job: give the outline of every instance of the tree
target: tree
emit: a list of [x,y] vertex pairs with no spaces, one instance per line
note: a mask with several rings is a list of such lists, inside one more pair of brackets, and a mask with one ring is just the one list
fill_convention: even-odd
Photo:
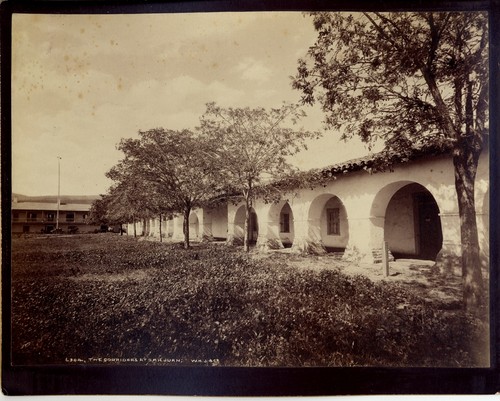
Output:
[[210,158],[206,157],[209,143],[198,135],[188,130],[177,131],[159,128],[139,132],[139,139],[122,139],[117,148],[124,152],[125,158],[115,167],[115,171],[125,171],[130,175],[139,179],[149,189],[142,194],[142,198],[150,198],[147,204],[150,210],[157,212],[163,210],[170,212],[179,212],[183,214],[184,247],[189,249],[189,217],[191,210],[195,207],[201,207],[210,201],[220,190],[220,182],[217,171],[212,167]]
[[96,200],[92,202],[89,212],[89,216],[87,220],[87,224],[100,225],[108,225],[109,221],[107,215],[107,195],[101,195],[101,198]]
[[358,134],[367,144],[379,139],[384,140],[386,152],[405,153],[417,148],[438,147],[451,152],[455,174],[455,185],[458,201],[461,231],[464,302],[469,310],[480,304],[484,289],[479,256],[479,245],[475,213],[474,184],[478,162],[488,130],[488,34],[487,15],[479,12],[401,13],[373,13],[351,14],[321,12],[312,14],[318,38],[307,54],[307,59],[299,59],[298,72],[293,79],[293,87],[301,91],[303,103],[311,104],[318,101],[326,114],[325,121],[328,128],[343,129],[344,139]]
[[139,177],[132,175],[130,172],[120,171],[115,166],[107,174],[108,177],[114,179],[116,182],[109,190],[103,199],[106,210],[105,217],[108,221],[120,224],[127,222],[133,222],[134,236],[137,237],[136,226],[137,220],[146,218],[152,215],[151,207],[149,203],[148,190],[149,189]]
[[[295,105],[284,105],[279,108],[268,110],[261,108],[222,108],[213,103],[209,103],[205,112],[200,121],[200,130],[210,143],[216,145],[211,151],[214,164],[224,177],[224,181],[227,186],[245,199],[244,250],[249,251],[249,244],[250,214],[255,196],[256,187],[265,180],[276,179],[290,171],[291,167],[287,158],[304,148],[306,139],[319,137],[319,133],[292,128],[306,114]],[[260,186],[261,191],[267,187]]]

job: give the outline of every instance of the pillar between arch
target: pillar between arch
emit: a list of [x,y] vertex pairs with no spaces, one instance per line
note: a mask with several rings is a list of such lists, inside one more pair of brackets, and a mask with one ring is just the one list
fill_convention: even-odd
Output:
[[165,234],[164,232],[165,238],[172,238],[174,230],[174,219],[172,218],[167,218],[165,226]]
[[451,213],[440,213],[443,239],[442,247],[436,258],[436,266],[442,274],[449,275],[453,275],[462,276],[462,262],[461,258],[462,252],[460,225],[460,216],[456,211]]
[[[382,259],[384,236],[385,216],[371,216],[367,217],[348,218],[349,232],[349,241],[343,256],[343,260],[354,262],[369,263],[380,263]],[[393,256],[389,251],[389,260],[394,260]]]
[[209,212],[205,208],[197,210],[199,225],[199,237],[202,242],[209,242],[213,241],[212,224],[212,218]]
[[325,254],[326,250],[321,239],[320,224],[320,219],[301,219],[299,220],[294,218],[294,239],[291,251],[297,253],[314,254],[318,255]]
[[150,226],[149,235],[153,237],[159,237],[159,219],[158,217],[154,217],[150,219]]
[[268,251],[272,249],[284,249],[279,233],[280,228],[280,224],[279,220],[269,220],[267,221],[263,221],[260,225],[259,233],[256,246],[259,250],[264,252]]
[[173,219],[173,232],[172,239],[175,241],[183,241],[184,239],[183,214],[179,215],[175,215]]
[[239,226],[235,224],[235,220],[236,214],[239,208],[243,203],[236,204],[236,205],[232,203],[228,203],[227,220],[228,220],[227,227],[227,234],[226,245],[243,245],[243,238],[240,231]]
[[242,242],[241,237],[238,237],[235,233],[235,226],[234,222],[228,222],[228,227],[226,243],[228,245],[240,245]]

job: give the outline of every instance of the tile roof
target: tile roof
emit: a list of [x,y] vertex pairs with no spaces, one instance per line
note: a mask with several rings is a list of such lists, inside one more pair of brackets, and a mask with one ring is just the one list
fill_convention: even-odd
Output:
[[383,171],[388,168],[393,164],[404,163],[427,156],[436,156],[445,154],[449,149],[445,146],[420,146],[422,147],[408,149],[406,153],[386,152],[383,151],[365,156],[334,164],[321,168],[310,170],[311,172],[322,173],[325,175],[335,175],[343,172],[343,174],[356,171],[363,169],[369,172]]

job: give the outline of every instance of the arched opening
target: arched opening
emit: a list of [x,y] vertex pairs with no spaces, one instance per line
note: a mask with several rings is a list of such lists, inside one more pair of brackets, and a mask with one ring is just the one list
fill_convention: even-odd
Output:
[[277,248],[291,248],[293,244],[295,234],[294,225],[294,218],[292,209],[288,201],[283,200],[279,202],[272,204],[269,209],[268,216],[268,221],[267,240],[270,247]]
[[349,240],[349,228],[346,210],[340,198],[332,194],[323,194],[314,199],[310,207],[308,216],[309,218],[309,232],[314,231],[314,238],[318,236],[327,252],[344,252]]
[[280,229],[279,230],[280,239],[282,243],[285,248],[291,248],[293,244],[294,236],[294,225],[293,212],[288,202],[286,202],[281,209],[279,216],[279,225]]
[[195,212],[191,212],[190,216],[189,217],[189,235],[190,239],[198,239],[199,237],[199,222],[197,214]]
[[384,225],[384,240],[388,242],[389,249],[396,259],[401,258],[414,258],[428,260],[434,260],[442,247],[443,238],[439,207],[433,195],[423,186],[417,183],[409,183],[405,182],[398,188],[393,186],[393,193],[388,200],[384,214],[385,218]]
[[[234,227],[234,235],[237,240],[242,242],[244,238],[245,214],[245,206],[241,206],[237,211],[235,216]],[[253,245],[256,243],[258,236],[258,222],[257,215],[254,209],[252,208],[250,209],[249,234],[249,243]]]
[[219,241],[226,240],[228,235],[228,210],[227,203],[226,203],[209,210],[210,211],[212,222],[212,236],[215,241]]
[[167,216],[169,217],[165,217],[166,219],[166,234],[168,238],[174,237],[173,236],[174,232],[174,220],[172,215]]

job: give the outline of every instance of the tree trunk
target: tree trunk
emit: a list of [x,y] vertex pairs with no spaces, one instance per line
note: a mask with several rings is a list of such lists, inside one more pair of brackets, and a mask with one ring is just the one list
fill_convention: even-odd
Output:
[[137,236],[136,227],[136,222],[134,219],[133,224],[134,238],[138,237]]
[[478,101],[476,113],[479,131],[474,133],[473,124],[472,85],[470,81],[466,83],[467,89],[465,109],[465,133],[456,131],[446,105],[440,94],[435,78],[430,68],[426,66],[421,71],[426,81],[442,120],[440,125],[449,138],[458,138],[453,151],[453,159],[455,179],[455,186],[457,195],[459,210],[462,252],[462,265],[463,299],[464,306],[467,311],[477,311],[484,297],[484,287],[481,269],[475,207],[474,190],[478,162],[482,147],[482,139],[481,134],[484,128],[485,115],[487,108],[487,86],[483,87]]
[[184,210],[183,226],[184,240],[184,247],[185,249],[189,249],[190,245],[189,238],[189,217],[191,208],[190,206],[186,206]]
[[159,230],[160,242],[162,242],[162,215],[160,212],[159,217]]
[[245,198],[245,213],[244,234],[244,252],[249,252],[250,238],[250,228],[251,230],[250,223],[251,207],[252,207],[249,194]]
[[146,236],[146,220],[147,219],[143,218],[142,223],[142,236]]
[[455,155],[453,159],[455,168],[455,184],[459,208],[462,254],[463,303],[467,311],[475,311],[480,304],[485,300],[484,286],[481,268],[479,243],[476,217],[474,191],[475,176],[477,171],[478,159],[474,154],[470,155],[474,151],[468,151],[462,148],[460,155]]

